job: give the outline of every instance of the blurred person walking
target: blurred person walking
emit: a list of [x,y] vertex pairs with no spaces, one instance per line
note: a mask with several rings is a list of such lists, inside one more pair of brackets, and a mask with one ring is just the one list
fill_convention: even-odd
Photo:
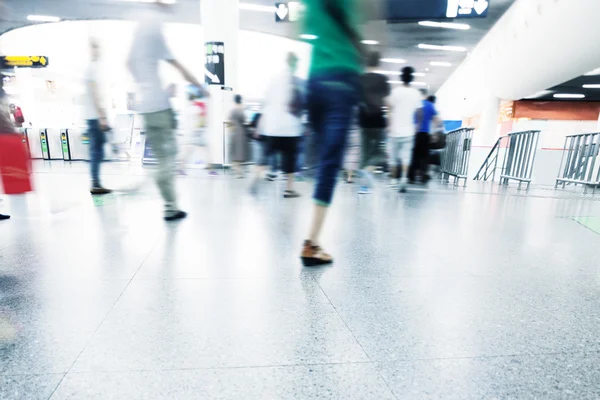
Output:
[[256,169],[255,176],[250,190],[255,192],[259,181],[263,175],[265,169],[272,157],[280,154],[283,173],[287,175],[286,188],[282,197],[287,198],[296,198],[301,196],[294,190],[295,172],[297,172],[298,147],[300,139],[303,133],[302,128],[301,117],[304,107],[304,101],[298,80],[295,75],[297,69],[298,59],[294,53],[289,53],[287,57],[287,68],[282,72],[274,76],[267,89],[263,112],[260,125],[262,134],[265,138],[264,155]]
[[[181,158],[182,168],[185,168],[187,162],[189,161],[196,150],[201,150],[203,153],[203,160],[205,164],[205,169],[210,171],[211,175],[216,174],[212,169],[212,165],[206,129],[208,125],[207,117],[208,115],[208,104],[207,99],[204,95],[206,91],[200,90],[194,86],[190,86],[187,93],[188,101],[183,107],[180,117],[180,121],[183,137],[183,150]],[[181,168],[180,173],[185,174],[185,171]]]
[[382,145],[385,140],[385,131],[387,123],[384,111],[385,99],[391,94],[391,88],[387,76],[376,72],[380,65],[380,55],[377,51],[369,54],[367,62],[367,72],[361,76],[361,91],[362,97],[359,112],[359,122],[361,129],[361,165],[363,180],[363,184],[360,190],[361,193],[369,193],[373,185],[373,179],[372,174],[378,164],[385,160],[385,153],[382,149]]
[[308,102],[309,116],[318,145],[319,156],[317,178],[310,231],[301,253],[301,260],[305,266],[314,266],[332,263],[334,259],[321,248],[319,241],[328,208],[331,204],[338,174],[342,164],[353,111],[359,100],[359,76],[362,71],[362,46],[358,28],[359,0],[304,0],[306,6],[305,17],[305,30],[316,37],[313,43],[308,92]]
[[[400,176],[400,186],[399,190],[402,194],[406,192],[406,185],[417,124],[415,120],[416,113],[422,106],[422,96],[420,92],[411,86],[414,76],[414,68],[410,67],[404,67],[401,71],[400,77],[402,85],[394,89],[388,99],[390,122],[390,127],[388,141],[388,155],[392,181],[393,186]],[[403,171],[399,170],[401,166]]]
[[142,116],[147,139],[157,159],[158,165],[158,170],[156,174],[156,182],[165,203],[164,218],[167,222],[185,218],[188,214],[178,208],[175,185],[177,146],[175,135],[175,116],[169,101],[169,95],[163,86],[158,71],[160,61],[166,61],[177,70],[190,83],[202,90],[202,86],[191,73],[178,62],[167,47],[163,33],[162,26],[163,13],[167,12],[172,9],[173,5],[164,3],[159,0],[154,0],[152,12],[142,15],[133,35],[133,40],[128,61],[128,67],[133,76],[138,88],[138,110]]
[[111,129],[108,124],[106,112],[106,98],[104,94],[105,86],[101,78],[102,68],[100,61],[100,50],[98,42],[94,39],[90,39],[90,50],[91,60],[87,67],[84,78],[86,89],[86,96],[84,102],[84,117],[87,121],[90,157],[91,185],[90,193],[93,195],[104,195],[112,192],[101,185],[100,176],[100,168],[101,164],[104,160],[104,149],[106,142],[106,132]]
[[238,179],[241,179],[245,177],[243,165],[248,159],[248,148],[249,146],[246,125],[246,119],[242,96],[238,94],[234,98],[235,105],[229,116],[229,121],[228,125],[230,129],[230,145],[229,150],[230,160],[232,164],[232,168]]
[[410,182],[415,183],[418,176],[424,185],[430,180],[429,172],[430,140],[430,134],[433,126],[439,126],[441,122],[434,104],[436,97],[427,97],[427,91],[423,89],[421,92],[423,97],[422,102],[422,106],[416,116],[417,128],[417,132],[415,136],[411,164],[408,176]]

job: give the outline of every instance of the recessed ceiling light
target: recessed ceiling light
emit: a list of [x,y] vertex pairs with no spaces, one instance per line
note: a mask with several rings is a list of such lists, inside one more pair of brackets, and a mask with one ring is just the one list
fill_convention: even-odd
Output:
[[471,26],[467,24],[455,23],[443,22],[427,21],[420,21],[418,24],[422,26],[433,27],[449,29],[462,30],[469,30]]
[[585,98],[585,95],[583,94],[574,94],[562,93],[558,93],[553,95],[554,98],[567,99],[580,99]]
[[596,68],[598,69],[595,69],[585,74],[585,76],[589,76],[600,75],[600,68]]
[[379,43],[378,41],[374,40],[362,40],[361,43],[368,45],[378,45]]
[[59,22],[61,19],[58,17],[53,16],[35,15],[28,15],[27,20],[37,22]]
[[455,52],[465,52],[468,50],[464,47],[458,46],[434,45],[428,44],[419,44],[417,47],[421,49],[432,50],[446,51]]
[[590,89],[600,89],[600,84],[585,84],[584,83],[583,88]]
[[452,64],[448,62],[433,61],[429,63],[431,64],[429,65],[433,66],[446,67],[451,67],[452,65]]
[[406,60],[398,58],[385,58],[381,59],[381,62],[398,64],[402,64],[406,63]]
[[238,7],[243,10],[252,11],[264,12],[269,13],[275,13],[277,10],[275,6],[268,6],[259,4],[245,3],[239,3]]
[[549,90],[543,90],[524,98],[527,99],[533,99],[543,97],[553,93],[553,91]]
[[318,36],[310,34],[300,34],[299,37],[306,40],[314,40],[318,38]]

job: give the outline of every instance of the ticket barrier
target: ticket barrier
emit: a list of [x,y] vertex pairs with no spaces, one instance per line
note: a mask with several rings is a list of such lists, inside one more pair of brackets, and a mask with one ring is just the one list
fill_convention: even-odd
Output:
[[39,137],[42,153],[42,159],[47,160],[62,160],[62,146],[61,142],[60,131],[56,129],[47,129],[43,128],[39,130]]
[[47,129],[41,129],[39,130],[42,158],[45,160],[50,160],[50,149],[48,141],[47,133]]
[[61,146],[63,158],[64,161],[71,161],[71,153],[69,139],[69,133],[67,129],[62,129],[61,132]]

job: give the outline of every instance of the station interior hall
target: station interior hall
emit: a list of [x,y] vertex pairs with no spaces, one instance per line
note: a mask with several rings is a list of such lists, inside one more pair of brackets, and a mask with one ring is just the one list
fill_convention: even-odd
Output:
[[119,399],[366,399],[599,399],[600,393],[600,73],[599,0],[0,0],[0,400]]

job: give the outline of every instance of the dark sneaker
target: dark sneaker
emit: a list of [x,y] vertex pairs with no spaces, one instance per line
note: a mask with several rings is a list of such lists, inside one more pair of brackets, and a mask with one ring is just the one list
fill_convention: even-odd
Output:
[[328,254],[323,251],[319,246],[315,245],[307,239],[304,243],[302,252],[301,257],[302,262],[305,267],[311,267],[325,265],[333,263],[333,258]]
[[7,215],[0,214],[0,221],[5,220],[7,220],[11,218],[9,217],[11,216]]
[[300,194],[295,191],[291,190],[285,190],[283,196],[285,198],[297,198],[301,196]]
[[93,195],[104,195],[112,193],[112,191],[108,189],[101,187],[94,187],[90,189],[90,193]]
[[399,190],[399,193],[407,193],[407,190],[406,185],[402,185]]
[[164,217],[165,221],[169,221],[169,222],[183,219],[187,217],[187,213],[183,211],[179,210],[169,214]]

